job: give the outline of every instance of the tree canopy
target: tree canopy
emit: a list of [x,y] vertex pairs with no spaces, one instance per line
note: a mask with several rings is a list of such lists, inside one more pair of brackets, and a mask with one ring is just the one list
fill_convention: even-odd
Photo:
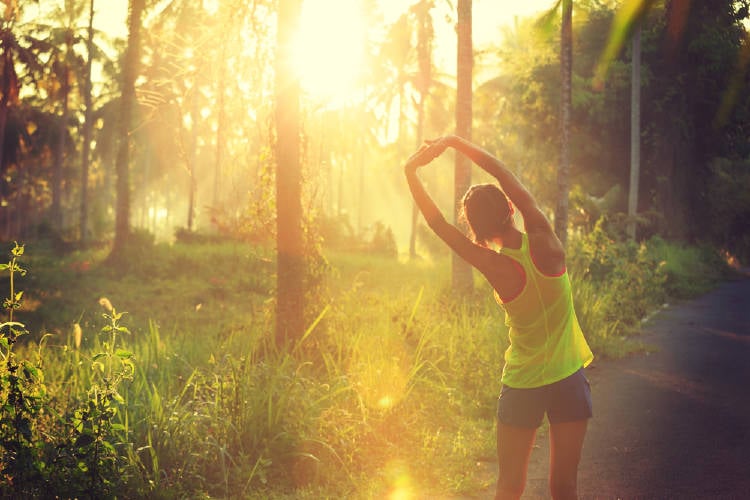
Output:
[[[95,241],[107,241],[114,235],[116,158],[128,133],[127,192],[132,196],[128,223],[169,241],[177,228],[267,242],[275,237],[274,73],[276,52],[276,1],[216,2],[177,0],[145,3],[134,88],[131,124],[121,128],[128,48],[125,36],[95,30],[91,55],[87,47],[89,1],[71,0],[58,5],[50,2],[9,4],[2,21],[0,91],[1,183],[0,229],[5,239],[53,233],[62,240],[77,241],[84,232]],[[349,2],[346,14],[363,20],[358,38],[333,40],[328,47],[356,45],[358,49],[331,55],[334,63],[299,64],[302,201],[307,230],[327,236],[329,244],[372,238],[378,226],[388,228],[401,251],[408,245],[410,204],[398,167],[419,139],[453,131],[456,102],[456,69],[443,52],[457,43],[443,34],[458,21],[449,3],[414,2],[395,14],[389,2]],[[750,246],[744,235],[750,212],[745,191],[750,153],[748,1],[689,2],[664,0],[638,3],[642,34],[642,170],[638,214],[639,234],[709,242],[746,257]],[[573,2],[570,138],[570,231],[588,231],[602,215],[619,231],[623,224],[628,186],[631,25],[622,20],[633,2],[584,0]],[[560,155],[560,9],[550,1],[549,10],[499,27],[490,45],[474,48],[472,137],[505,160],[538,196],[551,216],[555,201],[555,170]],[[86,103],[84,75],[89,54],[92,60],[90,159],[85,180],[81,176]],[[429,181],[446,213],[451,211],[454,196],[451,176],[435,171]],[[302,40],[304,25],[295,32],[296,59],[311,59],[312,40]],[[312,1],[299,23],[323,23]],[[86,230],[79,226],[82,193],[90,199]],[[335,88],[338,95],[322,92],[326,76]],[[430,238],[419,238],[423,253],[431,248]],[[303,71],[316,74],[316,91],[311,85]],[[108,8],[95,2],[95,19]]]

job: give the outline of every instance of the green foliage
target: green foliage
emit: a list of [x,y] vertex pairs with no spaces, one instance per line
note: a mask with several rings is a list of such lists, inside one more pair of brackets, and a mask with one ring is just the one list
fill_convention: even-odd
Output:
[[708,246],[687,246],[668,242],[658,237],[654,237],[648,243],[651,252],[664,263],[664,271],[666,275],[664,290],[668,297],[682,299],[694,297],[707,292],[723,279],[729,276],[729,266],[719,252]]
[[596,351],[607,356],[619,356],[644,347],[628,338],[628,334],[638,332],[642,323],[671,298],[689,298],[705,292],[726,276],[728,267],[718,252],[709,247],[686,247],[679,243],[668,242],[658,237],[638,243],[622,239],[618,224],[611,225],[606,218],[601,218],[590,233],[572,238],[569,249],[568,267],[573,283],[574,300],[578,317],[583,329]]
[[[60,318],[78,318],[67,340],[48,334],[43,352],[30,344],[15,346],[29,359],[36,354],[38,363],[17,362],[29,371],[16,387],[25,394],[27,427],[12,424],[10,406],[3,406],[3,439],[27,450],[24,461],[3,455],[7,479],[1,493],[41,497],[44,487],[64,497],[194,498],[198,497],[297,498],[380,498],[401,490],[423,495],[468,494],[488,487],[494,478],[475,474],[472,465],[494,456],[494,412],[507,337],[502,313],[484,279],[478,281],[475,292],[457,298],[449,289],[449,259],[400,261],[391,257],[356,253],[328,253],[321,258],[319,297],[310,297],[312,310],[301,340],[288,350],[278,350],[269,331],[266,312],[273,267],[260,249],[194,243],[150,248],[152,278],[133,268],[133,276],[109,272],[101,254],[73,255],[72,262],[93,261],[85,271],[55,259],[31,258],[36,272],[45,277],[49,267],[66,283],[73,300]],[[588,236],[571,242],[570,263],[578,316],[598,356],[619,355],[640,347],[622,334],[634,330],[642,316],[661,304],[665,290],[680,290],[708,251],[682,251],[668,242],[653,240],[640,245],[618,242],[601,221]],[[133,329],[122,326],[123,315],[102,298],[105,314],[90,319],[78,309],[89,288],[110,290],[120,301],[154,316],[143,328],[132,315]],[[201,309],[174,297],[208,285]],[[2,391],[10,391],[10,379],[4,371]],[[32,287],[23,297],[33,299],[41,293]],[[257,289],[245,288],[250,273]],[[711,264],[699,270],[709,276]],[[175,325],[164,331],[158,324]]]
[[398,249],[392,229],[384,224],[380,221],[377,221],[373,226],[371,239],[367,248],[368,253],[394,258],[397,257]]
[[[599,316],[603,325],[618,325],[626,330],[636,328],[647,314],[664,302],[666,297],[664,285],[666,281],[665,264],[649,247],[646,243],[640,244],[630,241],[618,242],[604,231],[604,218],[600,220],[589,235],[574,240],[571,245],[569,263],[570,273],[575,281],[586,281],[595,290],[594,295],[597,299],[595,304],[576,302],[576,308],[583,312],[583,319]],[[586,314],[593,307],[593,315]],[[587,329],[596,337],[596,332]]]
[[313,223],[314,229],[320,236],[322,245],[330,249],[360,252],[368,254],[385,256],[394,258],[399,254],[393,230],[381,221],[377,221],[359,234],[355,231],[346,215],[332,217],[319,216]]
[[[612,187],[629,185],[629,139],[631,72],[630,35],[636,18],[642,30],[641,105],[642,138],[639,212],[645,215],[642,236],[660,234],[665,237],[712,242],[739,256],[746,254],[744,203],[739,193],[750,192],[742,166],[750,148],[746,128],[750,107],[746,70],[741,62],[745,54],[747,9],[737,2],[720,1],[686,5],[678,36],[672,30],[675,2],[630,2],[617,8],[613,2],[577,2],[574,24],[574,62],[572,88],[571,185],[580,185],[584,208],[599,211],[583,197],[603,199]],[[556,197],[555,172],[559,146],[559,11],[552,11],[537,22],[522,19],[506,30],[504,43],[498,50],[501,68],[500,75],[480,86],[476,92],[478,118],[475,138],[516,170],[521,180],[529,186],[543,207],[553,207]],[[598,218],[593,212],[572,215],[574,224],[585,224],[588,232]],[[733,184],[726,183],[725,173],[730,173]],[[624,211],[624,203],[618,202],[617,210]]]
[[325,244],[328,248],[345,250],[356,248],[357,244],[354,230],[347,215],[337,215],[332,216],[320,216],[316,218],[315,223],[316,230]]
[[750,225],[750,166],[750,158],[741,161],[722,158],[715,158],[710,165],[711,175],[707,187],[706,205],[705,210],[711,214],[712,223],[709,230],[713,240],[730,252],[734,254],[743,262],[750,262],[750,234],[747,230]]
[[108,322],[101,330],[101,335],[107,339],[102,342],[103,350],[92,355],[90,365],[93,374],[86,398],[66,416],[67,436],[58,448],[57,466],[69,467],[59,480],[63,482],[70,481],[69,475],[82,476],[71,484],[71,495],[91,495],[97,497],[112,496],[117,490],[117,485],[125,474],[125,461],[121,450],[116,449],[127,442],[127,428],[116,420],[126,402],[120,392],[122,382],[132,380],[135,369],[132,352],[118,346],[117,334],[129,334],[129,330],[119,323],[124,313],[118,313],[104,297],[99,303],[107,310],[103,315]]
[[0,410],[0,441],[3,451],[0,461],[3,479],[0,483],[0,494],[4,497],[44,497],[51,491],[66,497],[112,497],[126,478],[123,456],[116,448],[128,436],[125,427],[115,420],[119,406],[125,403],[117,388],[121,382],[132,377],[135,367],[132,353],[117,346],[117,334],[128,333],[128,329],[119,324],[122,314],[115,311],[105,298],[109,311],[104,315],[110,322],[101,331],[110,338],[103,343],[105,350],[90,357],[94,383],[88,387],[88,397],[79,403],[74,400],[62,402],[64,406],[72,405],[67,412],[56,405],[60,402],[48,393],[42,365],[42,343],[50,337],[46,334],[40,343],[37,363],[19,357],[13,348],[20,336],[28,333],[24,325],[13,320],[13,312],[21,306],[22,292],[15,292],[15,274],[26,274],[17,261],[24,254],[24,247],[16,243],[9,262],[0,266],[10,274],[10,295],[3,304],[9,312],[9,321],[0,325],[2,353],[5,362],[0,371],[0,395],[4,402]]
[[2,476],[0,483],[0,493],[4,496],[21,497],[28,494],[37,495],[43,491],[41,480],[45,471],[45,463],[42,458],[43,446],[39,424],[47,397],[43,374],[39,365],[17,357],[14,348],[18,338],[28,333],[24,325],[13,320],[14,311],[20,307],[23,293],[15,291],[15,278],[17,274],[26,274],[18,261],[24,252],[24,246],[16,243],[11,251],[11,257],[7,264],[0,264],[0,270],[9,272],[10,295],[3,301],[3,306],[8,312],[8,320],[0,325],[0,348],[4,363],[0,371],[0,436]]

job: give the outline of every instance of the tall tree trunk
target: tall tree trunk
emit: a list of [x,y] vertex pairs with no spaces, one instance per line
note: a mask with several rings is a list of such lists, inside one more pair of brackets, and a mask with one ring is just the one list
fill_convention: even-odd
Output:
[[[2,76],[0,82],[0,168],[4,168],[4,161],[3,152],[5,149],[5,135],[10,107],[18,101],[19,91],[19,80],[16,71],[13,56],[13,47],[15,40],[12,33],[8,30],[2,32],[2,38],[0,42],[2,45]],[[6,207],[6,213],[10,213],[10,207]]]
[[569,183],[570,157],[570,132],[571,110],[572,60],[572,0],[562,0],[561,49],[560,55],[561,75],[561,148],[558,170],[557,185],[558,183],[557,202],[555,217],[555,231],[564,246],[567,242]]
[[85,72],[84,93],[84,102],[85,110],[83,136],[82,161],[81,196],[79,225],[80,223],[79,236],[80,243],[85,246],[88,241],[88,194],[89,168],[92,128],[92,88],[91,71],[93,55],[93,44],[94,32],[93,28],[94,10],[94,0],[90,0],[88,33],[87,44],[87,56]]
[[[3,28],[0,32],[0,49],[2,49],[0,75],[0,170],[5,170],[5,159],[3,153],[6,149],[5,136],[10,108],[18,102],[19,98],[20,83],[16,70],[14,58],[14,50],[17,46],[17,41],[11,28],[21,13],[21,7],[15,2],[5,2],[6,6],[4,16]],[[5,218],[5,236],[7,240],[11,237],[11,218],[12,206],[4,206]],[[22,210],[21,206],[17,202],[16,210]]]
[[111,255],[121,254],[130,232],[130,181],[129,177],[130,145],[130,131],[132,110],[136,103],[135,88],[135,82],[137,74],[140,49],[140,39],[141,19],[145,4],[145,0],[130,0],[128,26],[128,44],[123,73],[123,82],[119,130],[120,143],[117,156],[116,167],[116,189],[117,193],[115,231],[115,237]]
[[197,129],[199,120],[198,101],[198,89],[197,72],[194,77],[193,89],[191,99],[191,128],[190,155],[188,159],[189,187],[188,202],[187,227],[188,231],[192,231],[194,226],[195,206],[195,200],[197,188],[196,170],[198,155],[197,151],[198,145],[198,136]]
[[[411,224],[409,254],[411,258],[416,257],[416,245],[419,210],[415,202],[412,203]],[[417,106],[417,122],[416,147],[419,148],[423,142],[424,128],[424,113],[425,95],[420,93],[420,97]]]
[[[430,11],[433,6],[431,1],[422,0],[412,7],[418,25],[417,38],[417,56],[418,62],[417,89],[419,93],[419,100],[417,104],[417,121],[416,148],[420,147],[424,138],[424,123],[425,105],[432,79],[431,71],[432,67],[432,44],[434,33]],[[409,251],[410,257],[416,257],[416,246],[418,210],[415,202],[412,206],[411,230]]]
[[640,98],[641,70],[641,21],[637,21],[633,34],[632,47],[631,102],[631,118],[630,181],[628,203],[628,214],[627,233],[630,239],[635,240],[637,227],[636,216],[638,209],[640,166]]
[[218,211],[219,205],[222,170],[224,158],[224,152],[226,121],[226,111],[225,107],[226,97],[226,78],[228,61],[226,56],[228,40],[226,30],[222,30],[222,34],[220,44],[219,76],[216,91],[218,95],[217,102],[218,111],[216,135],[216,142],[214,168],[213,199],[213,209]]
[[292,46],[301,11],[301,0],[279,0],[278,12],[277,45],[275,86],[276,102],[276,158],[277,262],[276,340],[278,345],[284,345],[302,336],[304,323],[304,288],[305,274],[301,195],[300,128],[300,107],[299,102],[300,84],[294,73],[293,67]]
[[358,111],[361,115],[359,122],[359,137],[356,143],[358,148],[356,154],[357,156],[358,174],[357,221],[357,233],[362,236],[364,229],[364,212],[367,205],[365,183],[365,162],[366,154],[365,150],[366,146],[365,139],[367,135],[366,118],[364,103]]
[[[62,108],[57,133],[57,137],[54,154],[52,178],[52,193],[51,222],[55,231],[62,234],[63,228],[62,200],[63,166],[65,155],[69,101],[70,86],[69,83],[70,72],[67,61],[63,61],[62,73],[60,76],[61,80],[60,97]],[[67,50],[73,50],[69,46]]]
[[[472,139],[472,95],[473,48],[472,37],[472,0],[458,0],[457,9],[457,87],[456,110],[456,134],[468,140]],[[464,155],[456,153],[454,169],[454,224],[461,226],[461,199],[471,183],[471,161]],[[473,274],[472,267],[456,253],[452,251],[452,287],[457,290],[473,289]]]

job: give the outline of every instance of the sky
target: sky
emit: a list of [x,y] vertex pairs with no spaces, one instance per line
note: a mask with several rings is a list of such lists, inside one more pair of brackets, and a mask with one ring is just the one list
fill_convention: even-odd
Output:
[[527,17],[545,11],[554,5],[555,0],[474,0],[472,22],[473,26],[474,43],[478,46],[484,45],[497,39],[497,33],[500,26],[511,24],[516,17]]
[[[303,0],[303,5],[299,45],[302,49],[297,56],[299,69],[303,85],[310,94],[328,100],[337,95],[346,100],[354,87],[353,83],[364,62],[360,43],[362,32],[367,29],[366,21],[359,16],[359,2],[352,0]],[[473,0],[473,39],[475,50],[480,51],[489,44],[496,44],[500,40],[501,26],[513,23],[515,18],[530,16],[544,11],[555,4],[555,0]],[[456,63],[455,0],[436,0],[433,12],[434,26],[436,33],[434,63],[444,74],[455,74]],[[94,27],[112,37],[126,38],[126,29],[128,0],[95,0]],[[386,23],[392,23],[411,5],[418,0],[380,0],[379,4]],[[36,4],[28,5],[25,15],[32,18],[63,4],[65,0],[41,0]],[[493,64],[490,58],[483,65],[481,60],[475,61],[475,76],[480,82],[484,77],[484,71],[492,71]],[[204,7],[210,9],[217,0],[203,0]]]
[[[544,10],[554,4],[554,0],[473,0],[473,18],[474,40],[477,46],[484,45],[497,36],[498,27],[505,24],[511,23],[516,16],[524,17]],[[95,23],[96,27],[112,35],[126,36],[127,0],[98,0],[95,4]],[[382,0],[381,5],[387,18],[396,18],[410,2],[403,0]],[[305,3],[316,4],[326,6],[333,2],[329,0],[304,0]],[[40,0],[40,9],[43,5],[62,4],[63,0]],[[338,0],[350,2],[353,0]]]

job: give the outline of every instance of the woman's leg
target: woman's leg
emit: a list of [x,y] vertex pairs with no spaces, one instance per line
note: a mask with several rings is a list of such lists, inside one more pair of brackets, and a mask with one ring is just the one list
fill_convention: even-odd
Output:
[[577,499],[577,475],[582,449],[587,427],[588,420],[582,420],[571,422],[550,424],[550,472],[549,483],[552,497],[556,500],[561,499]]
[[528,463],[536,432],[536,428],[528,428],[512,426],[498,422],[497,431],[497,448],[499,464],[499,471],[495,500],[519,499],[525,488]]

